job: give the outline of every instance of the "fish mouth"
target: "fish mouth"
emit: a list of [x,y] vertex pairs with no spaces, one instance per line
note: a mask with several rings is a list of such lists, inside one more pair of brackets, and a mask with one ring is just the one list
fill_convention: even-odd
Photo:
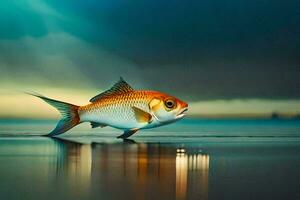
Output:
[[187,109],[188,110],[187,106],[186,108],[184,108],[177,114],[176,118],[181,118],[185,116],[186,114]]

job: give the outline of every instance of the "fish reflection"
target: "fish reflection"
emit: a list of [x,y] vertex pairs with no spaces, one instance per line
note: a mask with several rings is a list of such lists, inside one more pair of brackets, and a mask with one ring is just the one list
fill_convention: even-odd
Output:
[[56,170],[58,175],[67,176],[67,180],[73,183],[75,188],[80,188],[81,194],[91,196],[101,196],[106,198],[139,199],[147,199],[151,198],[166,199],[208,199],[209,155],[196,151],[191,152],[189,149],[180,148],[170,145],[135,143],[132,141],[124,143],[116,143],[110,144],[102,143],[82,144],[64,140],[56,139],[57,144],[59,150]]
[[[76,193],[80,194],[81,198],[87,197],[88,193],[87,192],[90,186],[92,174],[92,149],[90,144],[84,144],[68,141],[69,140],[53,139],[56,141],[58,149],[57,165],[56,169],[57,169],[56,173],[58,181],[67,181],[69,187],[73,188],[77,188]],[[65,180],[59,180],[63,178]]]

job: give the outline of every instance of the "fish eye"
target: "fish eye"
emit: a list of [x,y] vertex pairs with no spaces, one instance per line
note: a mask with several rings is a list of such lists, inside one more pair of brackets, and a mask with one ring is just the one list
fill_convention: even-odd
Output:
[[171,99],[169,99],[165,101],[165,106],[168,108],[173,108],[175,105],[175,101]]

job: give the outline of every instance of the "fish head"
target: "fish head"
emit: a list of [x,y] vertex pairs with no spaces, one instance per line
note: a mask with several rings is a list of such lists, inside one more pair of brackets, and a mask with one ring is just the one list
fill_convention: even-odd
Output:
[[186,111],[188,110],[188,104],[185,102],[175,97],[169,95],[163,94],[162,95],[161,93],[157,95],[150,101],[149,106],[151,113],[156,119],[158,121],[163,124],[166,123],[170,123],[174,121],[178,120],[182,118],[186,115]]

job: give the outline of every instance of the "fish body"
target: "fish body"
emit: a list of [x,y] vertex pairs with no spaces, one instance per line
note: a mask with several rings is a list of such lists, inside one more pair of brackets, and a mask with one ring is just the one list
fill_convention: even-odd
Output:
[[149,124],[147,120],[143,120],[139,121],[136,117],[133,107],[139,108],[145,112],[152,113],[148,105],[155,94],[155,92],[149,91],[133,91],[127,93],[114,95],[108,98],[104,98],[92,103],[85,106],[80,107],[78,111],[82,122],[91,122],[91,121],[104,124],[108,124],[113,127],[120,129],[145,128]]
[[188,107],[188,104],[172,96],[157,91],[143,90],[135,90],[121,78],[112,88],[92,98],[89,104],[82,106],[77,106],[55,100],[39,95],[33,94],[57,108],[62,113],[62,118],[55,129],[48,135],[53,136],[61,134],[65,132],[78,124],[85,122],[91,122],[92,128],[110,126],[115,128],[124,130],[124,134],[118,137],[125,138],[130,136],[141,129],[153,128],[174,122],[184,117]]

